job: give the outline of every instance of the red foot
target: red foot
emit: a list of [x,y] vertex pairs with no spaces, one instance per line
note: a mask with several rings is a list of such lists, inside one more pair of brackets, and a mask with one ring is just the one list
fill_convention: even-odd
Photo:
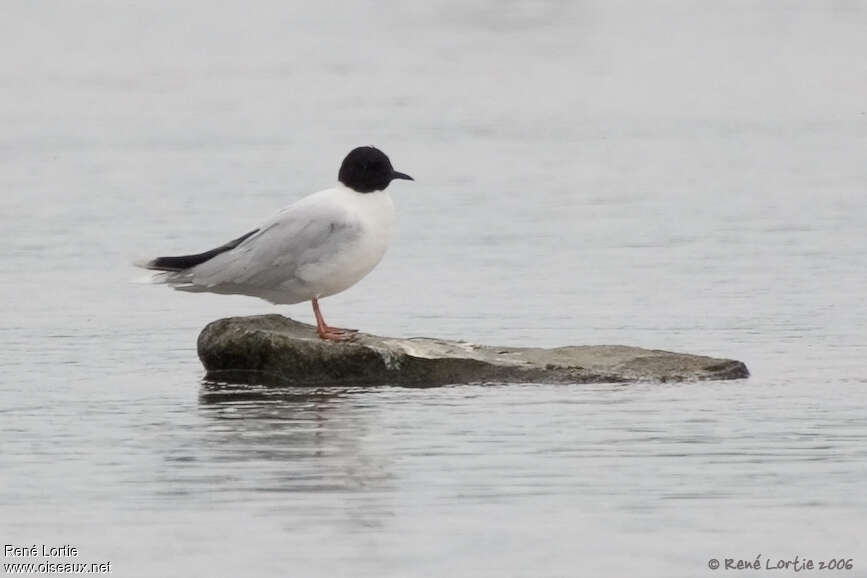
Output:
[[345,330],[337,328],[328,327],[324,328],[317,328],[317,333],[320,338],[324,340],[337,341],[349,341],[355,338],[357,331],[353,330]]
[[321,339],[335,341],[348,341],[353,339],[358,330],[331,327],[326,324],[320,311],[317,298],[312,298],[312,304],[317,324],[317,333]]

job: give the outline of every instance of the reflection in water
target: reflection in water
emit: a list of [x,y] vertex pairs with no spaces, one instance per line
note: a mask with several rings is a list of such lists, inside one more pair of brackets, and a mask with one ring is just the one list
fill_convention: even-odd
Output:
[[250,401],[255,402],[284,401],[300,405],[331,400],[337,397],[353,394],[359,394],[369,390],[365,388],[337,388],[285,387],[277,388],[258,385],[241,385],[207,381],[203,381],[199,397],[200,402],[203,407],[212,406],[220,407],[221,403],[237,404]]
[[[384,517],[392,515],[386,496],[391,479],[389,456],[367,451],[365,439],[378,410],[377,406],[365,404],[365,390],[351,389],[274,388],[206,383],[202,385],[199,397],[200,413],[205,419],[197,451],[207,448],[207,456],[198,456],[204,461],[202,474],[208,477],[208,488],[201,487],[202,479],[195,475],[195,461],[187,462],[175,455],[166,458],[175,475],[172,486],[198,492],[204,490],[217,495],[224,494],[227,501],[237,500],[241,493],[247,501],[253,495],[266,506],[269,514],[284,509],[296,519],[300,516],[310,523],[339,522],[365,527],[378,526]],[[286,499],[276,499],[274,493],[287,493]],[[221,473],[214,479],[214,467]]]

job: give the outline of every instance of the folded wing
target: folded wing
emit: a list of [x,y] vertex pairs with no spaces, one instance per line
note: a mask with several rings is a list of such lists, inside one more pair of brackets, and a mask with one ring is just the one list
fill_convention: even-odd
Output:
[[[309,277],[319,271],[319,264],[333,262],[335,257],[352,245],[362,231],[358,222],[353,221],[341,206],[330,203],[301,203],[289,207],[258,229],[217,249],[202,254],[214,253],[211,257],[189,268],[170,273],[165,281],[180,290],[252,295],[264,298],[275,303],[294,303],[311,298],[309,286],[313,280]],[[233,244],[229,249],[218,250]]]

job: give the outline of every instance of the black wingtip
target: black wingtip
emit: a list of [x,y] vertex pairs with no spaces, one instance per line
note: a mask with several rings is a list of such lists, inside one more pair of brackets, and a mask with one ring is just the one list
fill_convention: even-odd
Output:
[[158,257],[148,262],[143,265],[145,269],[160,271],[177,272],[194,267],[203,263],[222,253],[233,249],[239,245],[245,240],[259,231],[259,228],[245,234],[219,247],[199,254],[179,256],[170,256]]
[[159,257],[150,261],[146,264],[146,268],[150,270],[163,271],[179,271],[194,266],[203,262],[208,259],[195,261],[201,255],[188,255],[184,256]]

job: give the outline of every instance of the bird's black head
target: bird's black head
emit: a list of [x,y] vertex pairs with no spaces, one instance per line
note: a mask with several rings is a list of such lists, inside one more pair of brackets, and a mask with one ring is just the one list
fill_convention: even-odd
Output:
[[339,172],[339,181],[349,188],[361,193],[367,193],[384,190],[393,179],[401,179],[414,180],[410,176],[394,170],[388,157],[382,151],[370,146],[354,148],[344,159]]

